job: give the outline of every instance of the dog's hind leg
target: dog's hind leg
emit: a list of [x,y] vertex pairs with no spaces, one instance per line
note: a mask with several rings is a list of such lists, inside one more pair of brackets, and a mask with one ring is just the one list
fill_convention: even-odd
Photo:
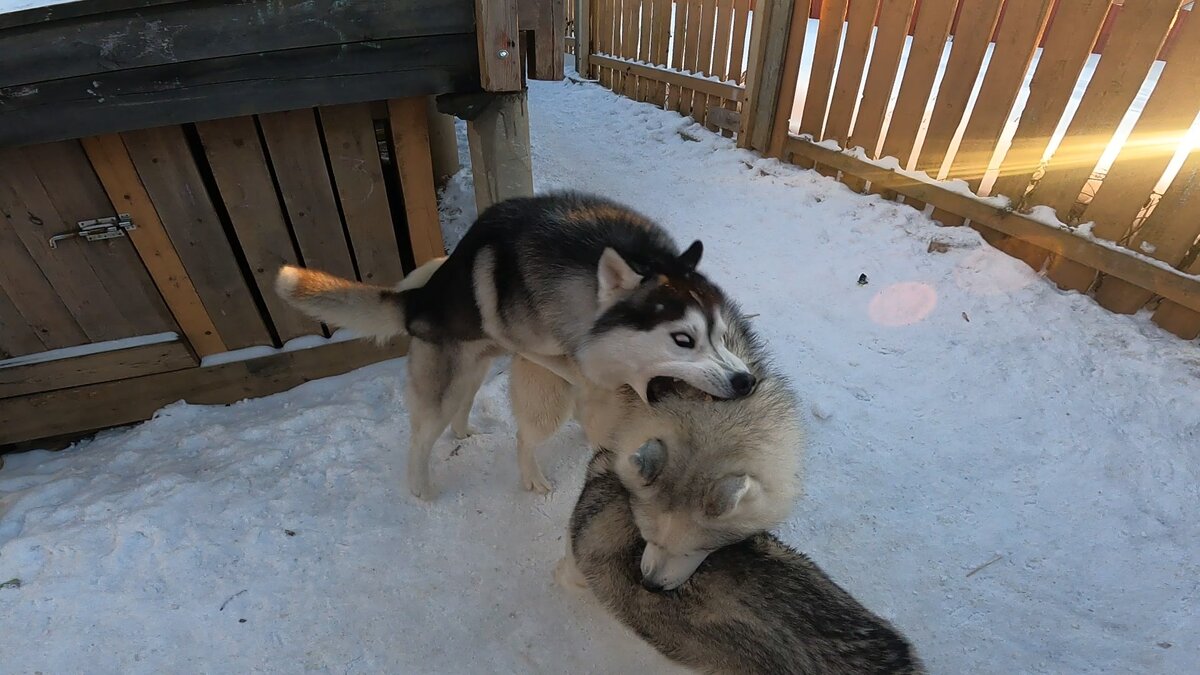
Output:
[[469,408],[472,399],[486,373],[493,355],[491,342],[485,341],[448,345],[436,345],[414,338],[410,344],[406,401],[409,410],[411,427],[407,480],[410,491],[419,498],[429,500],[435,496],[430,477],[430,455],[437,440],[463,406]]
[[456,402],[454,415],[451,421],[451,428],[456,438],[461,439],[476,433],[469,425],[469,416],[474,401],[495,357],[505,352],[490,340],[480,340],[465,343],[461,346],[457,364],[457,370],[450,393]]
[[510,375],[510,396],[513,412],[517,422],[517,452],[522,484],[525,489],[544,494],[552,490],[552,485],[545,477],[537,461],[536,448],[557,431],[570,413],[572,402],[571,385],[550,371],[518,355],[514,355]]
[[582,589],[587,587],[587,579],[577,565],[571,543],[571,535],[569,531],[565,538],[565,550],[564,555],[557,564],[554,571],[554,577],[557,583],[565,589],[570,590]]

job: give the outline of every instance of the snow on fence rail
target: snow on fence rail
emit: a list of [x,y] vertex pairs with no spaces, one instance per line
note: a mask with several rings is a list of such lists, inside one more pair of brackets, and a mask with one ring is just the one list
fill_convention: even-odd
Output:
[[[584,0],[574,0],[572,27],[580,70],[616,92],[690,115],[711,128],[737,129],[740,145],[822,171],[856,190],[869,190],[925,210],[945,225],[971,224],[996,246],[1046,272],[1061,288],[1089,292],[1108,309],[1128,314],[1149,306],[1158,324],[1190,340],[1200,334],[1200,146],[1200,17],[1192,17],[1194,3],[1177,0]],[[877,160],[894,158],[901,172],[882,173]],[[988,195],[1008,197],[1008,209],[976,199]],[[829,148],[846,150],[832,163]],[[914,170],[934,180],[914,180]]]

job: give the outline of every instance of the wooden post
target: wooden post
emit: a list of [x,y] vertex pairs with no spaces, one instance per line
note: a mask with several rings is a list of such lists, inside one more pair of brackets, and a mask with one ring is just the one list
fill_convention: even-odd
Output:
[[[748,107],[742,111],[743,130],[739,135],[739,146],[752,148],[763,152],[767,150],[774,124],[782,80],[785,53],[792,21],[793,0],[767,0],[756,6],[751,37],[749,82],[747,88]],[[761,15],[757,8],[762,8]]]
[[433,177],[432,161],[429,152],[427,105],[421,96],[388,100],[389,118],[395,150],[395,167],[400,180],[410,239],[415,263],[420,265],[429,260],[445,255]]
[[575,4],[576,9],[574,30],[575,36],[575,49],[576,71],[585,78],[594,79],[590,69],[591,41],[590,29],[591,25],[591,0],[572,0]]
[[480,212],[495,203],[509,198],[533,195],[533,183],[527,93],[523,91],[518,93],[497,94],[489,106],[467,124],[477,206]]
[[519,53],[517,0],[475,0],[476,27],[479,58],[481,86],[486,91],[516,91],[521,89],[522,79],[521,59]]
[[444,186],[448,179],[460,170],[457,139],[454,118],[437,111],[436,97],[430,96],[427,99],[427,115],[428,121],[430,150],[434,179],[438,187]]

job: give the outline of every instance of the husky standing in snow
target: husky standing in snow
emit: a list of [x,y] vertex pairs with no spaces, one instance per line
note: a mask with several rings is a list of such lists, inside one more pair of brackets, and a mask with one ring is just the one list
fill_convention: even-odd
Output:
[[646,529],[646,519],[659,517],[679,499],[695,503],[699,511],[690,516],[717,520],[745,498],[745,486],[712,479],[689,458],[676,463],[665,446],[653,440],[624,460],[608,450],[598,450],[589,465],[585,484],[571,518],[570,536],[574,559],[559,565],[559,581],[565,585],[586,586],[615,616],[664,655],[700,672],[736,675],[891,675],[923,673],[923,666],[905,638],[885,620],[873,614],[827,576],[812,561],[764,531],[712,552],[684,585],[667,593],[645,579],[642,546],[651,547],[658,532]]
[[[412,425],[408,464],[408,486],[416,497],[432,498],[428,461],[435,440],[451,422],[457,436],[471,433],[466,423],[471,403],[495,355],[512,352],[577,383],[577,372],[597,386],[613,390],[627,385],[644,398],[652,377],[676,377],[715,397],[730,399],[748,395],[757,384],[745,365],[724,345],[724,295],[695,269],[703,252],[699,240],[682,253],[662,228],[632,210],[600,198],[567,193],[503,201],[484,211],[450,255],[398,289],[371,286],[292,266],[282,267],[275,283],[278,294],[315,319],[380,340],[403,334],[411,336],[407,401]],[[525,476],[527,489],[548,489],[544,478]]]

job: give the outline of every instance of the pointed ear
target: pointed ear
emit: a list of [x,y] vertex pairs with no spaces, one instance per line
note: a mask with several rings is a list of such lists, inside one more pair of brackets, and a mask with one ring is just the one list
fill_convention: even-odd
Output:
[[732,514],[752,489],[760,489],[757,481],[746,475],[730,475],[722,478],[711,484],[703,500],[704,511],[705,515],[711,518],[720,518]]
[[703,251],[703,246],[701,240],[696,240],[680,255],[678,259],[681,265],[689,271],[695,270],[701,258]]
[[612,297],[621,291],[627,291],[637,287],[642,279],[614,249],[606,247],[601,256],[598,267],[599,296],[602,302]]
[[652,439],[641,446],[630,458],[631,463],[638,469],[638,473],[646,485],[651,485],[661,472],[666,463],[666,450],[662,442],[656,439]]

